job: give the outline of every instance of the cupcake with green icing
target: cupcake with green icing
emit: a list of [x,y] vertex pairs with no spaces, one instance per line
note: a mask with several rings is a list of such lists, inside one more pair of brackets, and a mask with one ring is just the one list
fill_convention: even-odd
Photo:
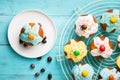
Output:
[[84,63],[80,63],[82,64],[76,65],[74,66],[72,70],[72,76],[73,80],[93,80],[94,76],[94,71],[92,67],[91,66],[91,65]]
[[109,33],[115,32],[120,30],[120,11],[116,9],[110,9],[112,10],[107,10],[102,16],[101,14],[100,20],[100,24],[104,31],[108,32]]
[[46,43],[46,38],[44,34],[44,32],[42,28],[42,25],[39,23],[28,23],[26,24],[22,27],[22,28],[20,32],[19,38],[20,40],[20,44],[22,44],[26,47],[27,46],[35,46],[41,43]]

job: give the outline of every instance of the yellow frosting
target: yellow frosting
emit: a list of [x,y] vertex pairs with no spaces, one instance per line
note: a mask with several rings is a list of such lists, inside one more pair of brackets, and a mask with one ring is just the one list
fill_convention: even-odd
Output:
[[[75,62],[79,62],[80,61],[87,55],[87,51],[85,43],[82,41],[80,41],[76,42],[75,40],[70,40],[70,44],[65,45],[64,47],[64,51],[67,55],[66,56],[67,59],[71,59]],[[80,52],[80,54],[76,56],[74,53],[75,50],[76,52],[76,50]]]
[[116,61],[116,63],[119,69],[120,67],[120,56],[119,56]]

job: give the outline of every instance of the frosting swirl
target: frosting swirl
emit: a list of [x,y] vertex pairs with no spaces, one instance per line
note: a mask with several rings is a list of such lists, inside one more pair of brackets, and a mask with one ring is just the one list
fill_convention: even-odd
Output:
[[[84,15],[86,16],[82,16],[78,17],[78,18],[75,23],[75,27],[76,25],[75,30],[75,31],[80,37],[83,36],[86,38],[90,37],[90,35],[96,33],[98,30],[98,24],[94,21],[94,17],[91,15]],[[83,28],[81,28],[82,26]],[[85,27],[83,27],[83,26],[84,26]]]
[[[83,64],[85,65],[80,64],[79,65],[75,65],[72,70],[72,72],[75,78],[75,80],[92,80],[94,73],[94,71],[92,67],[88,64]],[[83,71],[86,71],[84,70],[88,71],[88,72],[87,76],[83,76]]]

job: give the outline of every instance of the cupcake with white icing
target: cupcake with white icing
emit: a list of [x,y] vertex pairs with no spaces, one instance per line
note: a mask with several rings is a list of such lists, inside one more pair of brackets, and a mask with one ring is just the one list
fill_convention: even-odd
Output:
[[117,39],[118,43],[118,47],[120,48],[120,36],[119,34]]
[[84,63],[78,65],[76,65],[73,67],[72,72],[72,76],[73,80],[93,80],[94,76],[94,71],[92,67],[88,64]]
[[75,32],[76,32],[78,36],[86,38],[89,38],[90,37],[98,31],[98,25],[97,21],[95,17],[89,14],[90,15],[87,14],[85,15],[79,16],[75,23]]
[[118,69],[111,67],[107,67],[109,68],[105,68],[100,71],[99,76],[98,75],[99,80],[120,80],[120,72],[118,71],[116,70]]
[[90,46],[90,52],[92,56],[96,57],[101,59],[110,57],[111,53],[112,55],[113,49],[113,45],[111,41],[110,41],[108,37],[100,36],[102,37],[95,37],[91,43]]
[[42,28],[42,25],[39,23],[27,23],[29,24],[25,24],[22,28],[20,32],[19,39],[20,39],[20,43],[24,45],[25,47],[28,46],[35,46],[41,43],[42,41],[42,43],[46,43],[46,38],[44,34],[44,32]]

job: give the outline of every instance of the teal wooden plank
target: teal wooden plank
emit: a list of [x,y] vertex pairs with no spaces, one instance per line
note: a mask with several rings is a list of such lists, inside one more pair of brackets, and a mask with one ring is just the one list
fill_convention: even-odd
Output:
[[[59,63],[56,60],[56,56],[58,53],[58,46],[54,46],[53,48],[47,55],[43,56],[41,60],[34,59],[30,59],[22,57],[17,54],[12,50],[10,46],[0,46],[0,60],[1,58],[0,63],[0,79],[9,78],[9,79],[20,80],[20,79],[24,80],[28,79],[27,80],[29,79],[30,80],[36,79],[34,76],[35,71],[36,72],[40,72],[41,67],[42,68],[45,68],[46,70],[46,72],[45,73],[41,73],[40,76],[39,78],[38,76],[37,80],[39,79],[41,80],[45,80],[43,79],[47,80],[47,74],[52,73],[53,75],[53,80],[56,80],[56,78],[61,78],[61,76],[55,76],[58,75],[63,75],[63,74],[59,72],[61,72]],[[49,56],[52,55],[52,59],[53,59],[51,63],[48,63],[47,61],[47,57]],[[33,69],[30,68],[30,64],[32,63],[35,64],[35,68]],[[35,54],[34,52],[33,54]]]

